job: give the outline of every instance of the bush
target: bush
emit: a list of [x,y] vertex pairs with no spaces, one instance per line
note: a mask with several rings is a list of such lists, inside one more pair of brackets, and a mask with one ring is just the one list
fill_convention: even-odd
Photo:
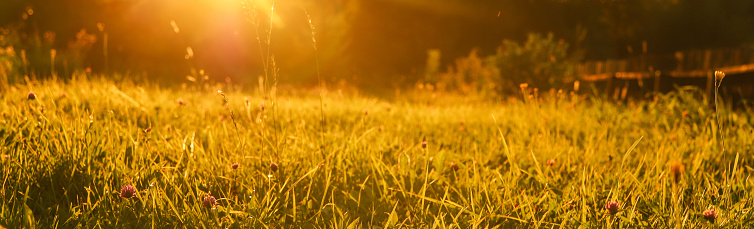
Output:
[[498,49],[495,55],[480,57],[477,50],[472,50],[467,57],[457,59],[454,66],[449,67],[446,72],[437,74],[437,88],[441,90],[455,91],[467,93],[474,91],[490,95],[489,92],[504,93],[518,90],[520,84],[526,83],[533,87],[545,89],[560,88],[565,84],[574,80],[577,61],[569,56],[567,51],[568,45],[562,40],[555,40],[551,33],[545,37],[538,34],[530,34],[526,42],[522,45],[510,40],[504,40],[502,45]]
[[13,45],[18,39],[18,35],[12,30],[0,27],[0,91],[5,88],[6,85],[10,83],[19,83],[18,81],[22,72],[24,63],[20,53],[17,53]]
[[517,88],[520,83],[527,83],[532,86],[543,88],[560,88],[563,84],[573,80],[575,73],[575,61],[569,59],[567,51],[568,45],[562,40],[555,41],[552,34],[548,34],[546,37],[536,34],[529,34],[526,43],[522,46],[515,42],[507,40],[504,40],[502,45],[494,56],[490,57],[495,66],[500,72],[499,83],[507,88]]
[[462,92],[464,93],[477,92],[488,95],[495,93],[498,86],[497,82],[500,77],[500,73],[490,58],[486,58],[478,56],[478,50],[473,49],[467,57],[456,59],[454,66],[449,66],[447,72],[438,75],[437,89],[441,90]]

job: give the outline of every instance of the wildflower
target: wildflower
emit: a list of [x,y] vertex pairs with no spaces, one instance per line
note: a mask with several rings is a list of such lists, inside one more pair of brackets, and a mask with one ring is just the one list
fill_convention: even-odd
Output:
[[239,163],[233,163],[231,166],[231,168],[235,170],[236,169],[239,167]]
[[721,71],[715,71],[715,79],[718,81],[722,81],[725,76],[725,73]]
[[131,185],[126,185],[121,189],[120,194],[120,196],[123,198],[130,198],[135,196],[136,194],[136,189]]
[[263,111],[265,110],[265,106],[263,102],[261,103],[260,104],[260,110]]
[[676,184],[680,182],[680,180],[681,176],[685,169],[685,167],[683,164],[679,163],[673,163],[671,166],[671,173]]
[[152,127],[149,127],[145,129],[144,132],[145,133],[149,133],[152,129]]
[[428,148],[427,147],[427,143],[428,142],[424,141],[421,143],[421,147],[424,149]]
[[704,211],[703,214],[704,219],[705,219],[709,222],[714,223],[715,219],[718,217],[718,213],[713,209],[708,209]]
[[555,161],[554,159],[550,159],[546,161],[546,164],[549,166],[553,166],[555,165]]
[[209,195],[204,198],[202,203],[205,208],[211,208],[215,206],[216,204],[216,200],[213,196]]
[[617,202],[613,201],[609,201],[605,204],[604,208],[610,212],[610,214],[616,214],[619,208],[619,204]]
[[364,110],[364,115],[369,115],[369,110],[367,109]]
[[682,112],[682,116],[685,117],[689,115],[689,111],[687,110],[685,110]]
[[35,93],[33,92],[29,92],[27,97],[29,101],[30,100],[35,100],[37,97]]
[[383,130],[383,126],[379,126],[378,129],[378,131],[382,131]]
[[457,165],[455,162],[453,162],[450,164],[450,168],[454,171],[458,171],[459,169],[458,163]]
[[180,98],[175,101],[179,104],[177,105],[185,105],[188,103],[181,98]]
[[272,172],[276,172],[278,170],[278,166],[277,164],[273,162],[273,163],[270,164],[270,168]]

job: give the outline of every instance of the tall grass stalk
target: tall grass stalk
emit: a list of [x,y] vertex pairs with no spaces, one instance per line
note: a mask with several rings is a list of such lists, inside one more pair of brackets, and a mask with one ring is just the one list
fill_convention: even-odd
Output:
[[280,131],[280,123],[278,120],[278,106],[279,108],[277,97],[278,74],[279,74],[274,57],[273,55],[270,60],[272,69],[271,70],[273,78],[273,84],[270,91],[270,98],[272,102],[272,114],[274,135],[275,145],[275,159],[280,161],[280,139],[281,137],[279,133]]
[[271,2],[269,21],[268,33],[267,40],[267,65],[266,69],[269,69],[265,72],[271,72],[274,79],[273,85],[270,90],[270,98],[272,101],[272,109],[275,146],[275,156],[276,160],[280,160],[280,138],[279,134],[280,124],[277,118],[278,103],[277,96],[278,74],[278,70],[275,63],[274,55],[271,55],[271,38],[273,27],[274,11],[275,1],[273,0]]
[[718,101],[718,94],[719,88],[721,85],[722,81],[725,76],[725,73],[721,71],[715,71],[714,75],[715,77],[715,89],[714,100],[716,115],[716,119],[719,133],[720,137],[720,141],[722,146],[722,151],[724,152],[726,150],[723,132],[723,123],[721,122],[720,115],[720,109]]
[[315,60],[316,66],[317,76],[319,87],[318,92],[319,90],[320,114],[320,135],[321,145],[320,149],[324,159],[327,155],[326,146],[325,142],[324,137],[326,126],[326,120],[324,108],[324,91],[325,89],[323,85],[323,81],[321,77],[317,46],[316,37],[316,31],[310,16],[306,10],[303,10],[307,16],[308,22],[311,28],[312,42],[315,55]]
[[56,79],[57,75],[55,71],[55,62],[57,51],[56,49],[51,49],[50,52],[50,57],[51,57],[50,61],[51,67],[51,72],[50,70],[51,75],[50,76],[54,79]]
[[[106,30],[105,32],[105,24],[103,23],[97,23],[98,30],[99,30],[103,37],[103,42],[102,46],[103,50],[104,66],[104,71],[105,73],[109,73],[108,49],[108,34]],[[173,23],[174,25],[174,20]]]
[[[237,138],[241,145],[241,151],[243,151],[245,147],[245,140],[241,138],[241,134],[240,134],[233,110],[229,105],[227,108],[232,122],[233,123]],[[222,97],[223,101],[223,105],[227,105],[228,104],[228,100],[226,96],[222,91],[218,90],[218,94]]]
[[[275,1],[273,0],[271,2],[269,17],[269,23],[267,35],[264,45],[260,36],[259,35],[260,25],[256,7],[256,5],[252,5],[250,0],[246,0],[242,2],[243,7],[247,9],[246,14],[251,18],[247,18],[254,28],[256,38],[259,49],[264,72],[264,78],[261,89],[264,90],[260,93],[266,97],[269,97],[272,102],[273,132],[274,130],[273,142],[274,152],[276,160],[279,160],[280,153],[279,144],[280,140],[278,134],[279,124],[277,118],[277,101],[276,90],[278,78],[277,68],[275,65],[274,57],[271,53],[271,39],[273,27],[274,11]],[[269,78],[274,77],[274,82],[272,86],[269,85]],[[266,133],[262,130],[263,137],[267,138]],[[266,53],[262,50],[266,49]]]

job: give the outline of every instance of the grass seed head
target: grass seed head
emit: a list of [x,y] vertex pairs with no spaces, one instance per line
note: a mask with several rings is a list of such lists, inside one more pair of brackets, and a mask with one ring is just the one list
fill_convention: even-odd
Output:
[[709,222],[714,223],[715,219],[718,217],[718,213],[713,209],[708,209],[704,211],[703,214],[704,219],[705,219]]
[[273,163],[270,164],[270,169],[272,172],[276,172],[278,170],[278,166],[277,164],[273,162]]
[[27,99],[30,100],[35,100],[37,97],[35,93],[33,92],[29,92],[27,96]]
[[609,201],[605,204],[604,208],[609,211],[610,214],[614,214],[618,212],[619,208],[619,206],[618,202],[614,201]]
[[673,163],[671,166],[671,173],[676,184],[680,182],[681,176],[685,169],[685,166],[681,163]]
[[120,196],[127,199],[135,196],[136,194],[136,189],[131,185],[126,185],[121,189],[120,194]]
[[215,206],[216,204],[216,200],[213,196],[209,195],[204,198],[202,203],[205,208],[211,208]]

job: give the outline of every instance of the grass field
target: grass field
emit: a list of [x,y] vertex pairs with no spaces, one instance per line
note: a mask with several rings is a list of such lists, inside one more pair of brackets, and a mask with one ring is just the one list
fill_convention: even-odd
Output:
[[[0,95],[0,150],[2,169],[0,225],[9,228],[129,228],[496,228],[618,228],[662,228],[749,227],[753,226],[751,168],[754,115],[745,111],[719,110],[721,129],[714,109],[695,98],[695,91],[683,90],[644,101],[616,102],[566,92],[538,95],[522,95],[502,101],[476,100],[448,95],[417,94],[391,99],[380,99],[335,91],[324,93],[322,106],[316,92],[289,93],[280,88],[278,95],[266,99],[254,90],[215,88],[211,90],[189,85],[186,89],[80,79],[65,83],[46,81],[11,86]],[[132,196],[126,185],[135,187]],[[28,99],[32,90],[36,99]]]

